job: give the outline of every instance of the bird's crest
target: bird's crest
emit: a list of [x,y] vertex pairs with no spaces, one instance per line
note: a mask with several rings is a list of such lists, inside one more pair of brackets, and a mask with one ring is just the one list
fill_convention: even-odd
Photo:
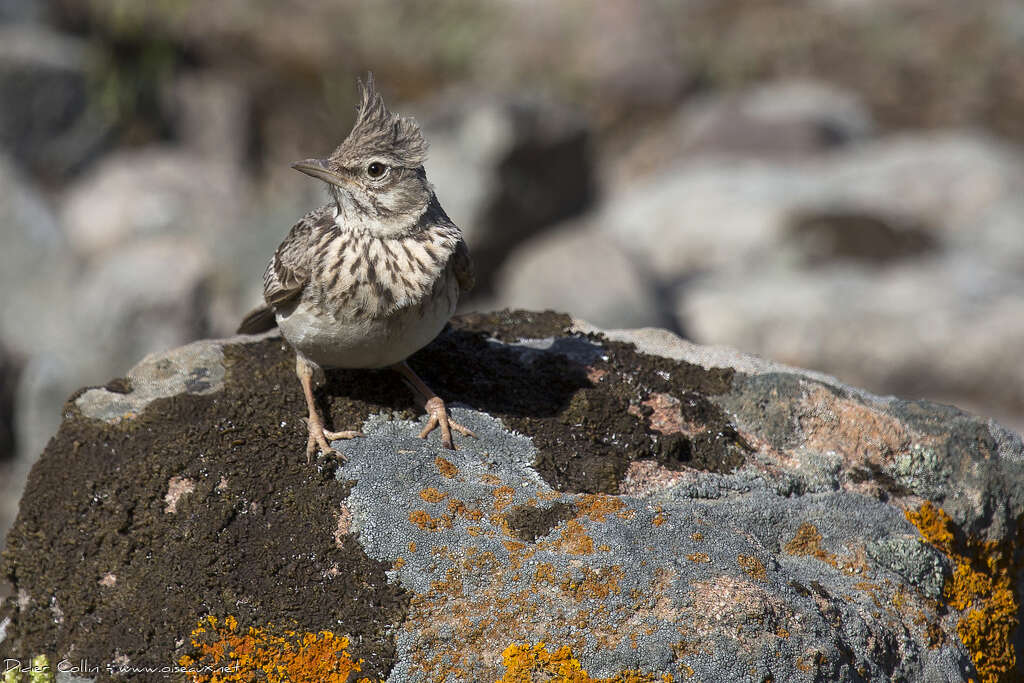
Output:
[[403,117],[388,110],[381,95],[375,91],[373,76],[369,73],[365,82],[359,80],[360,98],[356,120],[350,133],[332,155],[331,159],[343,164],[352,161],[362,161],[370,157],[379,158],[394,166],[409,168],[416,168],[424,164],[427,154],[427,144],[416,121],[408,117]]

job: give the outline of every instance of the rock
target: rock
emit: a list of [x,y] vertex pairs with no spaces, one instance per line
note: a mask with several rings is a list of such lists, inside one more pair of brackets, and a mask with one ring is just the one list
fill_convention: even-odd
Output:
[[109,155],[89,174],[72,183],[64,192],[61,210],[61,219],[71,245],[80,255],[92,256],[127,242],[157,235],[194,236],[211,245],[226,238],[239,228],[249,195],[246,178],[235,166],[220,159],[207,159],[192,151],[153,146]]
[[10,351],[0,344],[0,461],[6,461],[12,459],[16,452],[15,432],[14,428],[15,416],[15,395],[22,364]]
[[[53,350],[54,344],[66,339],[73,345],[76,341],[68,330],[67,304],[69,293],[74,292],[79,265],[72,256],[53,209],[43,194],[6,157],[0,156],[0,222],[4,227],[4,245],[0,252],[0,289],[8,293],[4,303],[5,313],[0,322],[0,342],[13,354],[21,359],[22,369],[15,389],[14,416],[14,435],[19,457],[34,458],[60,423],[59,408],[70,392],[82,384],[80,377],[72,374],[61,379],[59,373],[51,374],[46,370],[55,366],[39,358]],[[56,397],[45,396],[45,390],[34,391],[39,385],[52,386],[51,379],[61,386]]]
[[89,340],[89,349],[109,364],[107,374],[124,372],[124,358],[136,358],[154,349],[164,349],[207,335],[209,326],[208,299],[212,266],[209,257],[200,246],[183,240],[153,239],[139,242],[114,251],[93,266],[80,281],[73,301],[74,321],[78,333]]
[[1018,326],[1010,314],[1024,289],[1019,267],[1024,251],[1017,226],[1024,220],[1024,166],[1017,151],[976,133],[951,131],[883,138],[813,159],[783,161],[694,158],[612,192],[592,223],[633,255],[656,276],[661,292],[675,291],[677,327],[700,342],[731,345],[796,365],[817,368],[874,391],[953,402],[1001,417],[1017,427],[1024,427],[1024,397],[1017,382],[991,379],[1020,366]]
[[76,388],[127,371],[129,360],[156,350],[170,348],[209,334],[211,309],[210,297],[212,264],[206,251],[190,241],[153,238],[132,243],[103,255],[45,307],[25,320],[26,335],[36,335],[32,346],[20,346],[27,358],[17,392],[16,428],[21,456],[34,458],[61,421],[61,406]]
[[0,337],[15,351],[29,351],[38,344],[37,334],[50,332],[33,322],[53,306],[53,301],[70,289],[69,282],[78,268],[68,253],[67,243],[53,208],[43,194],[15,165],[8,157],[0,154],[0,223],[3,227],[4,246],[0,251],[0,288],[9,294],[5,300],[5,314],[0,320]]
[[711,94],[693,98],[681,107],[676,115],[642,133],[621,156],[610,160],[608,185],[619,186],[634,182],[637,176],[653,172],[679,160],[702,156],[781,159],[794,159],[836,150],[846,145],[866,140],[875,132],[871,113],[857,95],[829,83],[805,79],[786,79],[757,84],[742,90]]
[[760,264],[795,258],[791,249],[780,250],[778,245],[790,246],[794,215],[840,212],[873,216],[894,226],[930,230],[941,251],[984,254],[1001,267],[1011,269],[1024,255],[1024,243],[1010,227],[1024,212],[1020,189],[1024,186],[1024,166],[1019,155],[994,140],[966,131],[890,137],[851,147],[843,153],[799,161],[782,161],[698,158],[686,160],[608,194],[598,218],[600,228],[648,262],[660,276],[670,280],[689,273],[711,271],[732,265]]
[[167,96],[170,102],[166,107],[172,111],[178,138],[186,149],[204,159],[222,162],[235,168],[241,174],[252,135],[250,117],[251,102],[245,89],[231,75],[205,71],[182,75],[176,79]]
[[98,108],[89,106],[89,87],[87,67],[92,56],[86,43],[76,38],[56,33],[37,23],[0,24],[0,100],[5,104],[0,110],[0,148],[36,173],[51,178],[60,178],[79,168],[99,147],[110,128]]
[[363,427],[366,438],[334,443],[346,458],[304,459],[304,406],[290,349],[275,334],[199,342],[165,356],[151,356],[122,380],[81,392],[67,404],[65,421],[32,472],[3,560],[15,592],[0,607],[6,625],[1,654],[24,661],[41,652],[127,667],[231,665],[280,665],[293,680],[345,679],[351,673],[393,681],[531,679],[571,675],[648,681],[696,676],[705,680],[1006,680],[1023,672],[1013,663],[1019,637],[1020,520],[1024,514],[1024,443],[994,422],[939,405],[875,397],[826,377],[724,349],[694,345],[659,329],[604,332],[556,313],[503,313],[462,317],[410,361],[478,435],[451,452],[415,436],[423,423],[397,376],[383,371],[330,372],[321,393],[334,428]]
[[542,310],[572,310],[581,317],[600,325],[625,325],[635,327],[673,325],[671,313],[657,309],[660,297],[655,282],[627,252],[605,235],[593,229],[583,220],[542,234],[524,243],[509,254],[496,277],[496,306]]
[[741,92],[700,100],[685,109],[680,122],[684,131],[683,153],[729,152],[760,155],[798,155],[828,150],[849,143],[863,140],[871,135],[874,127],[871,114],[857,95],[825,82],[795,79],[761,83]]
[[479,289],[488,292],[493,274],[512,248],[555,223],[579,213],[593,200],[594,186],[588,130],[583,121],[566,109],[539,100],[523,98],[511,101],[453,96],[444,98],[444,104],[423,118],[424,132],[432,147],[425,169],[448,213],[463,230],[477,266]]
[[992,270],[991,264],[963,260],[956,262],[930,260],[877,270],[843,268],[785,272],[774,269],[736,269],[692,281],[680,301],[679,314],[693,338],[736,345],[785,362],[824,370],[878,392],[930,397],[996,415],[1018,430],[1024,430],[1024,372],[1019,352],[1024,346],[1024,278]]
[[0,23],[13,23],[17,22],[22,23],[34,22],[42,18],[44,11],[43,3],[35,2],[31,0],[0,0]]

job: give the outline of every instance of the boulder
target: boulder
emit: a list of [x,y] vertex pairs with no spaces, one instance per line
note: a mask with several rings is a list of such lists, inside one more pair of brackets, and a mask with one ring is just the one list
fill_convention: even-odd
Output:
[[710,156],[739,158],[792,159],[838,150],[846,145],[863,141],[874,135],[875,129],[871,113],[858,95],[830,83],[809,79],[782,79],[760,83],[744,89],[719,91],[692,98],[681,106],[676,114],[640,132],[621,155],[609,160],[608,168],[604,170],[609,186],[629,185],[639,176],[654,172],[681,159]]
[[23,361],[15,356],[0,343],[0,462],[12,459],[16,453],[14,423],[15,399],[16,389]]
[[[90,104],[89,63],[97,58],[85,41],[56,32],[38,23],[0,23],[0,100],[5,104],[0,110],[0,148],[36,173],[51,179],[58,179],[80,168],[100,147],[112,127],[99,107]],[[0,8],[0,17],[9,11],[19,12],[15,3],[4,3]]]
[[669,279],[737,264],[747,267],[767,263],[803,263],[802,240],[793,239],[793,220],[811,213],[843,212],[871,216],[888,223],[895,230],[928,231],[939,251],[983,255],[1001,268],[1012,270],[1024,255],[1024,243],[1013,228],[1024,214],[1021,190],[1024,185],[1024,165],[1018,152],[994,139],[966,130],[888,136],[846,148],[840,153],[797,160],[703,157],[688,158],[632,183],[619,183],[606,197],[598,218],[602,230],[645,259],[659,276]]
[[65,405],[65,421],[34,468],[2,561],[14,592],[2,605],[2,656],[24,662],[45,653],[51,665],[83,662],[74,676],[107,681],[117,673],[177,671],[190,681],[211,681],[218,666],[241,680],[273,667],[291,680],[609,680],[860,680],[997,681],[1020,677],[1020,520],[1024,514],[1024,446],[1019,436],[990,421],[941,405],[873,396],[829,378],[718,347],[699,347],[660,329],[604,331],[556,313],[506,312],[460,317],[410,362],[478,435],[451,452],[416,436],[423,422],[397,375],[384,371],[330,371],[319,394],[334,429],[362,427],[367,437],[333,444],[343,456],[305,459],[304,405],[290,348],[275,334],[200,342],[146,358],[124,377],[77,393]]
[[495,306],[532,309],[573,310],[581,317],[598,325],[624,325],[632,327],[657,326],[662,327],[674,324],[672,312],[658,309],[658,304],[663,298],[657,290],[657,282],[630,253],[582,219],[561,226],[528,240],[510,253],[495,278]]
[[144,148],[117,152],[106,157],[88,174],[68,185],[62,195],[61,218],[71,247],[82,256],[92,257],[129,242],[154,236],[189,237],[201,238],[209,246],[238,230],[249,198],[247,179],[234,165],[220,158],[205,158],[194,150],[153,145]]
[[522,97],[508,100],[454,94],[425,109],[424,134],[432,148],[425,168],[448,214],[462,227],[476,263],[480,290],[489,291],[493,274],[515,246],[558,222],[582,212],[594,200],[594,171],[589,148],[589,130],[584,121],[570,110],[537,98]]
[[628,184],[618,183],[590,222],[656,276],[656,290],[675,300],[676,327],[702,343],[725,344],[803,367],[816,368],[873,391],[956,402],[1024,426],[1024,384],[1020,380],[1020,326],[1012,314],[1024,289],[1019,265],[1024,257],[1024,244],[1018,227],[1024,219],[1024,165],[1020,151],[974,131],[938,131],[879,138],[829,154],[800,159],[695,156]]

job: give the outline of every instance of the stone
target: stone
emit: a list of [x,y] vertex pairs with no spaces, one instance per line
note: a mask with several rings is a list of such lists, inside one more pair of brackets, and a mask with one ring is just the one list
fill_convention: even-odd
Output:
[[16,452],[16,447],[14,425],[15,419],[14,414],[16,389],[23,362],[0,343],[0,462],[12,459]]
[[927,397],[998,416],[1018,429],[1024,427],[1024,400],[1019,381],[996,379],[1022,365],[1018,354],[1020,331],[1013,314],[1024,286],[1019,270],[1024,248],[1017,226],[1024,220],[1024,166],[1018,153],[997,141],[967,130],[890,136],[848,146],[832,154],[802,159],[696,158],[677,163],[610,194],[591,222],[654,274],[660,291],[675,299],[676,327],[701,343],[729,345],[799,366],[819,369],[876,392]]
[[69,393],[82,383],[77,377],[69,376],[70,385],[62,388],[55,400],[43,400],[32,388],[44,377],[55,378],[46,369],[53,366],[38,359],[39,353],[51,347],[51,342],[67,337],[66,301],[69,292],[73,292],[78,265],[69,250],[54,209],[44,194],[8,157],[0,155],[0,222],[4,227],[4,248],[0,250],[0,288],[11,294],[5,299],[5,313],[0,322],[0,342],[10,353],[19,358],[21,369],[17,383],[12,387],[15,397],[13,409],[14,435],[18,456],[36,457],[59,423],[59,408]]
[[694,272],[714,271],[727,266],[788,262],[802,259],[802,241],[793,239],[793,219],[808,214],[844,213],[872,216],[896,230],[928,231],[940,251],[983,254],[1007,270],[1024,254],[1024,243],[1010,227],[1024,212],[1020,189],[1024,184],[1024,165],[1018,155],[989,137],[964,131],[893,135],[846,148],[842,153],[799,160],[697,158],[684,160],[627,184],[620,185],[606,197],[596,219],[601,229],[650,264],[656,274],[669,281]]
[[30,338],[16,348],[22,350],[26,359],[17,390],[16,423],[20,456],[33,460],[60,423],[64,403],[76,388],[127,372],[131,360],[154,351],[171,348],[208,335],[210,328],[211,261],[208,253],[191,241],[157,237],[129,243],[95,258],[88,271],[69,279],[68,287],[48,301],[48,305],[25,317],[23,335]]
[[410,362],[478,435],[450,452],[416,436],[424,421],[397,375],[384,371],[330,371],[320,394],[333,428],[362,427],[366,437],[333,444],[345,456],[305,459],[304,406],[290,350],[277,334],[204,341],[146,360],[125,379],[83,391],[67,405],[65,421],[33,470],[3,561],[14,592],[0,606],[4,627],[0,655],[25,661],[43,652],[101,663],[95,679],[114,680],[103,666],[199,668],[217,663],[253,667],[255,662],[279,667],[294,680],[344,680],[352,674],[394,681],[531,679],[573,675],[581,680],[761,680],[1008,680],[1019,675],[1019,528],[1024,509],[1024,442],[997,423],[929,402],[877,397],[824,376],[725,349],[697,346],[662,330],[602,330],[559,313],[502,312],[461,317]]
[[589,129],[581,118],[566,108],[540,99],[523,97],[507,101],[479,96],[452,95],[438,100],[441,105],[426,105],[427,115],[420,117],[431,149],[425,168],[452,219],[463,229],[477,267],[479,290],[489,292],[493,273],[515,246],[558,222],[583,212],[594,198],[594,174],[589,147]]
[[546,232],[525,242],[509,254],[496,277],[494,304],[498,307],[521,308],[539,310],[571,310],[581,317],[600,325],[621,325],[635,327],[672,325],[674,321],[671,313],[658,310],[657,304],[660,298],[655,282],[629,254],[605,235],[590,228],[585,219]]
[[808,79],[784,79],[759,83],[742,90],[719,92],[694,97],[684,103],[676,114],[640,133],[621,156],[610,160],[609,168],[605,170],[611,186],[631,183],[638,176],[653,172],[680,159],[699,157],[717,157],[793,159],[835,151],[847,145],[865,141],[873,135],[875,127],[870,111],[856,94],[825,82]]
[[943,259],[897,264],[877,271],[848,268],[816,269],[788,272],[770,268],[733,269],[692,281],[679,300],[679,316],[694,339],[735,345],[787,363],[816,368],[882,393],[928,397],[999,417],[1016,430],[1024,430],[1024,374],[1018,349],[1024,348],[1024,310],[1020,293],[1024,291],[1024,277],[994,270],[988,262]]
[[178,138],[186,149],[205,159],[217,161],[241,168],[246,160],[251,133],[250,111],[252,107],[248,94],[236,77],[206,70],[199,73],[184,74],[176,78],[167,97],[170,101],[166,108],[171,112]]
[[87,66],[94,57],[86,41],[53,31],[40,23],[0,23],[0,100],[5,104],[0,110],[0,148],[37,174],[52,179],[60,179],[81,168],[100,148],[111,127],[99,108],[89,104],[89,77]]
[[89,173],[69,185],[63,192],[60,217],[72,249],[86,257],[92,257],[124,243],[155,236],[193,236],[211,245],[239,229],[248,196],[246,177],[232,164],[217,158],[205,158],[193,151],[155,145],[144,148],[117,152],[107,156]]

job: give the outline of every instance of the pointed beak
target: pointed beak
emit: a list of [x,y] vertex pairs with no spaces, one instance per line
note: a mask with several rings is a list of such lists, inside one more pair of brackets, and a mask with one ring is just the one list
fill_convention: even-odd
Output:
[[308,159],[291,164],[292,168],[328,183],[340,187],[352,184],[351,180],[333,171],[329,168],[324,160],[316,159]]

